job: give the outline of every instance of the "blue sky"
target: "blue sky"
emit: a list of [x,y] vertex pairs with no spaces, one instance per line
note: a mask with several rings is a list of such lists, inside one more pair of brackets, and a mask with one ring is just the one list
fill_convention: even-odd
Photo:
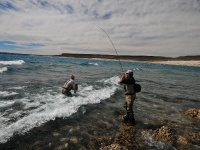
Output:
[[0,0],[0,52],[5,52],[34,54],[55,55],[63,53],[81,53],[104,54],[116,54],[111,43],[106,35],[101,29],[102,28],[105,30],[111,39],[119,55],[141,55],[170,56],[172,57],[190,55],[200,55],[200,0],[128,0],[124,1],[116,0],[86,0],[82,1],[66,0]]

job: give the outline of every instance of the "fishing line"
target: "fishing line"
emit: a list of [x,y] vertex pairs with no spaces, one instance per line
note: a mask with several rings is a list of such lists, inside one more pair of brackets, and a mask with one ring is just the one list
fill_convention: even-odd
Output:
[[113,47],[116,53],[119,63],[121,67],[122,72],[123,72],[123,68],[118,54],[116,49],[111,39],[107,33],[102,27],[98,26],[107,36],[112,44]]

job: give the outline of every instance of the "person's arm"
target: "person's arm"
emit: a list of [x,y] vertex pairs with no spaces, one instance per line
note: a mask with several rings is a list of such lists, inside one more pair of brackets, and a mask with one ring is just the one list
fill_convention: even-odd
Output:
[[75,82],[73,80],[73,85],[72,83],[74,92],[75,94],[76,92],[77,91]]
[[122,75],[120,79],[119,83],[122,83],[125,78],[125,74],[126,73],[122,72]]

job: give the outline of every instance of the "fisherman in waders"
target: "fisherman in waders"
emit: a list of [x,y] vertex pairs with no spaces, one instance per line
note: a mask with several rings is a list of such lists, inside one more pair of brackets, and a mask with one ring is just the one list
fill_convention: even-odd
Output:
[[62,94],[66,95],[67,96],[72,97],[72,93],[69,91],[74,90],[74,92],[75,94],[78,89],[77,83],[76,85],[75,83],[74,79],[75,81],[75,76],[72,75],[70,79],[63,85]]
[[136,94],[134,89],[135,81],[134,77],[133,76],[133,71],[131,70],[127,70],[126,74],[126,78],[125,75],[125,74],[126,73],[122,72],[122,75],[120,79],[119,83],[124,84],[126,85],[124,85],[125,93],[125,106],[124,106],[126,110],[126,114],[127,115],[123,116],[125,122],[128,122],[132,124],[133,125],[135,125],[135,122],[133,108],[133,103],[136,98]]

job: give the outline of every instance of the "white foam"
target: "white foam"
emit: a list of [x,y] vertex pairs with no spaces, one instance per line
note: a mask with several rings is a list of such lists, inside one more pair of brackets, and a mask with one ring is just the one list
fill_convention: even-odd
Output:
[[22,60],[17,60],[13,61],[0,61],[0,64],[5,65],[23,65],[21,64],[26,63]]
[[26,88],[28,86],[19,86],[15,87],[11,87],[7,89],[13,89],[17,90]]
[[14,92],[2,91],[0,91],[0,97],[3,98],[14,96],[18,94],[19,93]]
[[[80,86],[79,89],[78,93],[73,97],[67,97],[59,93],[55,95],[51,95],[50,93],[47,93],[43,95],[39,94],[33,96],[29,99],[25,99],[21,100],[26,105],[22,108],[26,110],[27,115],[22,118],[21,118],[15,122],[8,124],[2,124],[0,127],[0,143],[3,143],[7,141],[13,134],[17,132],[22,134],[26,132],[35,127],[39,126],[44,123],[50,120],[54,120],[57,117],[67,117],[75,113],[76,113],[80,106],[90,104],[98,103],[111,97],[114,93],[118,87],[114,83],[118,81],[118,77],[115,77],[110,79],[102,81],[102,84],[106,85],[103,87],[99,87],[99,90],[96,86],[95,88],[91,85]],[[38,107],[34,109],[27,109],[31,107]]]
[[4,68],[0,68],[0,73],[2,73],[6,71],[7,71],[7,67],[2,67]]
[[88,63],[89,65],[93,65],[98,66],[98,63]]

